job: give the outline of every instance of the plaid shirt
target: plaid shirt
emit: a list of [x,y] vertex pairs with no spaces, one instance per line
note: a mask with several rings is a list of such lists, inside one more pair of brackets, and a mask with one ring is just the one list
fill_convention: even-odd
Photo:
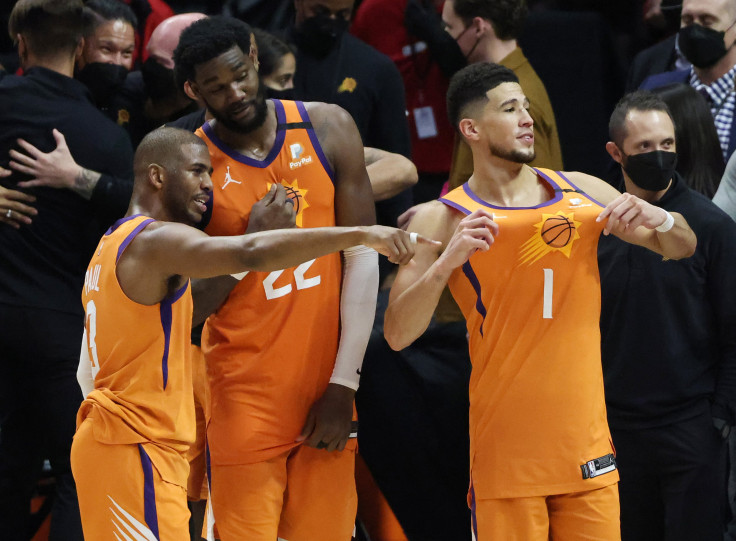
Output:
[[696,90],[705,96],[710,105],[724,158],[727,159],[730,140],[730,133],[736,107],[736,92],[734,88],[734,80],[736,76],[736,65],[725,74],[710,85],[703,84],[691,67],[690,85]]

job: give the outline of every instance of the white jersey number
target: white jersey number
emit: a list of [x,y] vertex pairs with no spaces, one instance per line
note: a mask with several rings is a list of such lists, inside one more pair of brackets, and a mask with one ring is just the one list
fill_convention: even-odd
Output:
[[553,293],[553,269],[543,269],[544,273],[543,307],[543,319],[552,319],[553,317],[552,311]]
[[[285,270],[278,270],[270,273],[263,281],[263,285],[267,299],[270,300],[282,297],[290,294],[293,290],[292,284],[287,284],[281,287],[274,288],[274,284]],[[307,278],[305,275],[315,260],[314,259],[301,264],[293,270],[295,284],[297,290],[302,290],[314,287],[321,283],[321,275]]]
[[87,345],[92,367],[91,374],[93,381],[100,369],[99,364],[95,340],[96,338],[96,306],[93,300],[90,300],[86,306],[86,315]]

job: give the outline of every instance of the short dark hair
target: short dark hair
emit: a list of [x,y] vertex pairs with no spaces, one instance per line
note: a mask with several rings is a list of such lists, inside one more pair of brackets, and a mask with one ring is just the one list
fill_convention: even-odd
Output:
[[33,54],[42,58],[55,57],[61,54],[73,54],[82,38],[86,33],[89,21],[85,14],[83,0],[19,0],[13,8],[9,18],[8,32],[12,40],[16,41],[18,34],[22,35]]
[[91,23],[87,35],[91,35],[101,25],[110,21],[121,20],[130,24],[136,30],[138,22],[133,10],[126,4],[118,0],[90,0],[86,3],[86,7],[90,14]]
[[509,82],[518,83],[518,77],[509,68],[493,63],[480,62],[471,64],[457,72],[450,81],[447,94],[447,109],[450,122],[457,130],[459,123],[468,107],[476,102],[488,100],[487,92],[503,83]]
[[676,146],[678,157],[676,169],[683,177],[691,188],[712,200],[725,170],[725,164],[719,140],[709,105],[701,94],[688,84],[675,83],[653,89],[652,92],[660,97],[667,104],[675,129]]
[[238,19],[220,16],[215,16],[198,20],[186,28],[182,33],[174,53],[175,71],[177,86],[182,87],[186,81],[194,79],[196,66],[211,60],[237,45],[247,55],[250,51],[250,37],[252,33],[251,27]]
[[156,163],[170,170],[177,168],[183,155],[181,149],[184,145],[193,144],[206,146],[206,143],[192,132],[178,128],[164,126],[149,132],[141,141],[136,150],[134,158],[134,170],[137,182],[140,182],[139,177],[144,177],[149,164]]
[[516,39],[522,30],[528,11],[526,0],[454,0],[453,7],[455,12],[468,26],[474,17],[480,17],[490,22],[498,38],[503,40]]
[[666,103],[658,96],[647,90],[638,90],[623,96],[616,105],[609,121],[609,137],[621,150],[623,142],[627,135],[626,130],[626,117],[631,110],[642,111],[661,111],[665,113],[672,119],[672,116]]
[[258,28],[253,28],[253,31],[258,49],[259,75],[263,77],[271,74],[278,69],[281,64],[283,57],[289,53],[294,53],[291,47],[286,43],[269,33]]

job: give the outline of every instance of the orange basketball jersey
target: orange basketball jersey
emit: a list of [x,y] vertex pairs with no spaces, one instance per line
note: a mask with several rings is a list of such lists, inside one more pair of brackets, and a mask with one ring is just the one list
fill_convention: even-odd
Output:
[[149,306],[139,304],[128,298],[119,285],[116,273],[117,261],[137,234],[154,220],[145,216],[138,215],[121,219],[112,226],[101,239],[89,265],[82,294],[82,301],[85,308],[85,336],[95,387],[81,405],[77,418],[77,429],[87,417],[94,420],[94,439],[103,444],[141,444],[164,480],[186,488],[188,464],[183,455],[194,440],[195,426],[191,369],[189,356],[192,309],[191,291],[188,283],[161,303]]
[[493,213],[500,232],[488,252],[476,252],[461,268],[456,269],[449,281],[451,292],[466,317],[472,366],[470,389],[471,475],[475,498],[511,498],[549,495],[590,490],[615,483],[619,477],[612,467],[604,467],[613,452],[606,417],[600,350],[600,286],[597,262],[597,243],[604,225],[595,221],[603,206],[576,188],[560,173],[547,170],[535,170],[554,192],[552,199],[536,207],[522,208],[498,207],[482,201],[465,183],[439,200],[467,215],[479,208]]
[[[208,441],[213,464],[227,465],[252,463],[273,458],[294,446],[310,407],[325,390],[333,369],[339,339],[339,306],[341,279],[340,254],[332,254],[302,264],[297,267],[269,273],[251,271],[236,286],[222,307],[207,320],[202,339],[211,391],[211,416],[208,426]],[[278,120],[275,144],[264,161],[253,160],[232,150],[219,140],[209,125],[205,124],[197,133],[208,145],[214,170],[213,179],[212,215],[205,231],[212,235],[240,235],[246,230],[252,205],[263,197],[274,182],[282,184],[294,202],[297,227],[335,226],[333,171],[321,149],[303,103],[273,100]]]

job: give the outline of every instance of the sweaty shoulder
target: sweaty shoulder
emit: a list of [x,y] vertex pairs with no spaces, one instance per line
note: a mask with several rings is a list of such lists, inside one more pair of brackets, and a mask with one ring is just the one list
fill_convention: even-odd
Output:
[[622,193],[600,178],[580,172],[563,172],[563,175],[571,181],[575,185],[589,196],[606,206]]
[[305,107],[319,142],[328,157],[334,166],[334,152],[343,147],[350,142],[358,142],[362,146],[357,128],[351,115],[344,109],[337,105],[320,102],[304,102]]

